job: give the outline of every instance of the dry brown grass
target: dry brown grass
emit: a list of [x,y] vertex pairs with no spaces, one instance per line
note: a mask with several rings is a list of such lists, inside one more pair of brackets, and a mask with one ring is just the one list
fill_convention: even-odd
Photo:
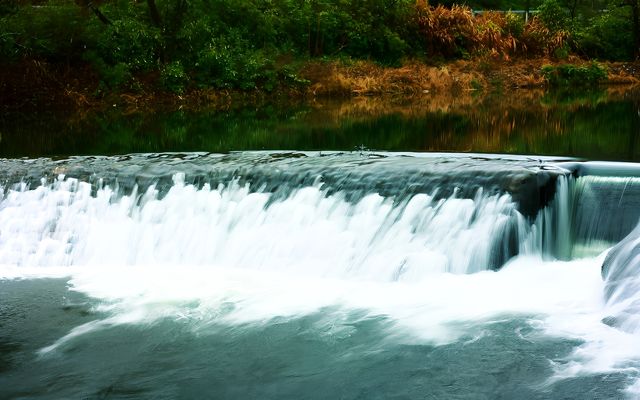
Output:
[[[591,62],[572,56],[560,62],[550,57],[503,59],[488,54],[471,60],[460,60],[438,66],[428,65],[418,62],[408,62],[401,67],[391,68],[364,61],[345,64],[338,62],[312,62],[302,69],[301,75],[313,83],[308,87],[305,97],[341,97],[395,95],[407,97],[420,97],[431,93],[446,94],[474,93],[478,90],[490,91],[495,88],[543,88],[546,84],[540,68],[544,65],[556,65],[560,63],[585,64]],[[606,83],[614,84],[635,85],[640,84],[640,63],[604,63],[610,74]]]
[[[148,110],[205,109],[225,110],[248,104],[254,105],[279,103],[288,104],[316,99],[339,98],[397,98],[400,103],[407,100],[424,102],[423,106],[429,109],[445,111],[466,105],[472,107],[477,99],[499,87],[504,92],[514,88],[528,88],[517,92],[517,97],[526,97],[545,85],[540,66],[559,63],[548,57],[530,59],[517,57],[509,60],[487,54],[470,60],[461,60],[441,65],[429,65],[415,61],[406,62],[402,67],[391,68],[364,61],[350,63],[313,61],[301,69],[300,76],[312,82],[307,88],[284,89],[270,93],[256,91],[246,92],[210,89],[193,90],[181,96],[154,90],[152,84],[142,86],[143,90],[132,93],[119,93],[104,97],[95,97],[95,81],[91,75],[71,75],[70,71],[53,69],[45,63],[27,62],[12,69],[6,69],[0,80],[0,108],[5,110],[18,109],[74,109],[81,113],[89,110],[113,108],[114,104],[125,113],[131,113]],[[615,84],[613,89],[625,92],[633,85],[640,86],[640,63],[604,63],[609,75],[606,83]],[[571,56],[565,62],[580,65],[590,62]],[[371,107],[372,102],[361,102],[362,106]]]
[[301,75],[312,82],[307,93],[312,96],[355,96],[390,94],[401,94],[413,96],[431,92],[455,92],[473,90],[485,84],[482,74],[470,68],[464,68],[467,62],[460,62],[442,66],[430,66],[422,63],[412,62],[397,68],[382,67],[371,62],[359,61],[349,65],[345,65],[337,62],[326,63],[322,62],[311,63],[303,69]]
[[640,85],[640,62],[629,63],[611,62],[604,63],[608,73],[607,83],[611,84],[618,85]]
[[518,49],[518,44],[516,38],[509,28],[509,24],[511,20],[509,16],[503,13],[493,12],[486,12],[475,18],[475,51],[484,52],[492,57],[501,57],[508,60],[512,54],[515,54]]
[[474,16],[472,11],[469,7],[455,5],[449,8],[440,5],[431,7],[426,0],[416,0],[416,18],[428,55],[440,55],[448,58],[463,55],[488,55],[495,58],[510,59],[515,55],[528,57],[553,56],[557,50],[565,45],[568,35],[566,31],[553,32],[544,26],[539,19],[534,17],[526,24],[516,15],[507,13],[487,12]]
[[562,30],[557,32],[552,32],[535,16],[525,27],[525,28],[520,39],[521,47],[523,54],[553,56],[557,50],[564,47],[569,35],[568,32]]

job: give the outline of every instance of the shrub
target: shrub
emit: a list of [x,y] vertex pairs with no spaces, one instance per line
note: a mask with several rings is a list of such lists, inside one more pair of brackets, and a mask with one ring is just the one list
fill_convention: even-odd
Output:
[[162,87],[169,91],[180,94],[183,93],[189,81],[188,75],[186,74],[182,65],[179,61],[176,61],[163,66],[161,70],[160,79]]
[[605,68],[596,62],[593,62],[585,66],[578,66],[571,64],[566,64],[555,66],[545,65],[542,69],[542,74],[549,85],[555,87],[578,86],[593,86],[599,84],[607,78],[607,72]]
[[539,55],[556,56],[556,50],[567,46],[568,32],[563,30],[553,31],[546,26],[541,19],[536,16],[527,24],[520,40],[523,53],[527,55]]
[[135,19],[123,19],[115,21],[109,26],[95,26],[99,33],[93,33],[96,41],[95,45],[97,54],[109,65],[114,65],[118,63],[127,63],[133,71],[147,71],[157,68],[161,50],[161,34],[158,29]]
[[447,58],[464,56],[466,54],[487,54],[507,58],[515,54],[536,56],[541,55],[559,55],[558,50],[566,46],[567,32],[563,30],[552,30],[546,27],[540,18],[535,17],[529,23],[525,24],[521,17],[510,13],[486,12],[474,17],[470,8],[461,6],[453,6],[449,8],[442,6],[431,7],[423,0],[419,0],[416,4],[418,26],[426,51],[431,55],[439,55]]
[[69,61],[79,58],[84,49],[85,41],[85,30],[86,22],[80,13],[78,7],[72,4],[53,3],[47,6],[39,7],[24,6],[18,9],[13,13],[0,18],[0,49],[2,55],[10,59],[20,56],[26,56],[54,61]]
[[84,54],[84,60],[90,63],[98,74],[100,78],[100,84],[101,90],[112,89],[117,89],[122,87],[129,83],[132,79],[130,67],[127,63],[121,62],[114,64],[115,65],[107,64],[95,51],[90,51]]
[[19,7],[19,5],[17,1],[13,0],[5,0],[2,2],[0,2],[0,17],[1,19],[4,15],[5,16],[13,14],[18,11]]
[[556,32],[566,30],[568,29],[569,22],[568,13],[557,0],[544,0],[538,8],[538,12],[536,16],[545,27],[552,32]]
[[475,39],[475,35],[474,18],[471,9],[465,6],[454,5],[450,9],[440,5],[436,7],[430,7],[425,0],[419,0],[416,4],[417,10],[417,18],[419,30],[425,44],[426,49],[429,55],[441,55],[445,57],[450,57],[459,56],[473,48]]
[[629,9],[617,7],[609,11],[598,15],[589,20],[588,24],[582,29],[578,30],[575,36],[575,40],[578,51],[590,57],[595,58],[619,60],[632,60],[634,55],[633,42],[633,29]]
[[495,12],[486,12],[475,18],[476,29],[475,50],[480,53],[489,53],[492,55],[500,55],[506,58],[517,50],[517,36],[513,33],[518,31],[520,27],[516,24],[514,19],[507,14]]

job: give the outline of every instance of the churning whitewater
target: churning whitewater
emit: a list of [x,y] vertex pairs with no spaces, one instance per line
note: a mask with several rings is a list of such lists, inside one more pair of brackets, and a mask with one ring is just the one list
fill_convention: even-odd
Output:
[[[623,299],[604,296],[613,283],[600,272],[608,249],[634,228],[593,223],[593,207],[609,204],[595,195],[594,185],[611,185],[620,205],[634,203],[638,184],[630,178],[581,177],[559,162],[522,159],[418,157],[407,155],[366,155],[266,154],[131,156],[116,167],[109,158],[63,160],[7,161],[0,202],[0,294],[3,298],[1,347],[6,368],[0,370],[1,397],[58,397],[98,396],[110,387],[116,397],[204,397],[198,388],[211,381],[220,398],[351,398],[447,396],[448,380],[460,378],[458,398],[606,398],[639,395],[640,331],[622,328],[615,320],[635,292]],[[47,333],[37,328],[16,348],[10,346],[28,325],[20,316],[27,313],[36,324],[57,321]],[[314,391],[330,379],[340,383],[333,389]],[[61,380],[70,383],[44,392],[47,383]]]
[[0,252],[0,262],[7,265],[26,266],[160,265],[215,265],[287,272],[304,275],[370,279],[383,281],[420,279],[426,274],[437,272],[469,273],[489,269],[492,253],[501,253],[501,242],[509,225],[517,226],[520,250],[531,250],[528,227],[508,195],[484,196],[480,190],[474,199],[449,198],[438,200],[428,194],[418,194],[398,204],[377,194],[368,194],[352,205],[337,194],[327,197],[320,184],[294,190],[288,197],[271,203],[271,194],[262,192],[250,193],[249,185],[241,186],[234,182],[212,189],[207,183],[201,188],[184,184],[184,173],[173,176],[174,184],[161,200],[154,185],[139,195],[135,187],[130,195],[120,195],[108,186],[99,188],[93,197],[91,184],[61,177],[28,191],[24,184],[7,192],[0,210],[0,223],[4,227]]

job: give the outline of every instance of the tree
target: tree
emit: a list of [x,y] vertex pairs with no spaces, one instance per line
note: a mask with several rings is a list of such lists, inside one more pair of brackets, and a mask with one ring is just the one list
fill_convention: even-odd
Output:
[[147,4],[149,9],[150,16],[153,23],[157,28],[162,28],[162,22],[155,0],[147,0]]
[[631,13],[633,33],[633,44],[634,48],[633,53],[636,59],[640,58],[640,15],[639,0],[624,0],[623,6],[631,6]]
[[112,25],[112,22],[100,11],[99,6],[105,1],[99,0],[75,0],[76,4],[85,9],[93,12],[96,16],[103,24],[108,25]]

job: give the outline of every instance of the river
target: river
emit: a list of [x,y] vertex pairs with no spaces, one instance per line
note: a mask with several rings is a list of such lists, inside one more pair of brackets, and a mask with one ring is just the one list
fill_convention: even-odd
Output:
[[[640,166],[635,163],[640,155],[636,142],[640,118],[634,96],[611,99],[600,92],[565,101],[550,97],[524,99],[526,106],[504,99],[460,99],[458,103],[384,103],[374,99],[282,109],[273,107],[216,112],[132,113],[112,111],[85,117],[5,116],[0,125],[0,323],[0,398],[58,398],[383,399],[607,399],[640,397],[640,331],[629,324],[637,291],[611,296],[619,282],[601,271],[607,250],[633,231],[640,217]],[[631,263],[621,257],[615,265],[634,278]],[[630,255],[630,244],[615,253]]]

